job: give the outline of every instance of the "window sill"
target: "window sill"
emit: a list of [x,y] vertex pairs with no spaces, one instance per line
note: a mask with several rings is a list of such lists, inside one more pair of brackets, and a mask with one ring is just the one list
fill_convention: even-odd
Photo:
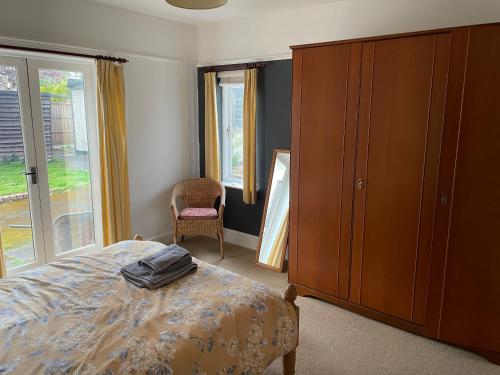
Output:
[[236,183],[232,182],[222,181],[220,182],[226,187],[242,190],[243,190],[243,185],[241,184]]

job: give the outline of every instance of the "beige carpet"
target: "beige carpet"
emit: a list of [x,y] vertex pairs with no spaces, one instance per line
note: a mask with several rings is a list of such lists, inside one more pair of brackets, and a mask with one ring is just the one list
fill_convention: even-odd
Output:
[[[299,297],[297,303],[301,308],[300,343],[297,353],[297,374],[313,375],[318,374],[352,375],[365,374],[447,374],[460,375],[500,374],[500,366],[493,365],[475,354],[465,351],[409,333],[355,314],[331,304],[316,299]],[[219,261],[219,250],[217,241],[204,237],[186,238],[183,244],[195,257],[258,281],[283,293],[287,284],[287,275],[275,272],[255,266],[255,251],[226,243],[226,256],[224,260]],[[277,361],[266,371],[266,375],[282,374],[281,362]]]

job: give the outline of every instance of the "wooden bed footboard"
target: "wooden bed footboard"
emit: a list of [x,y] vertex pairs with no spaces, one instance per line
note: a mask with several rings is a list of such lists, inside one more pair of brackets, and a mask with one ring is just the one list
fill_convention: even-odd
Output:
[[[297,318],[297,347],[299,343],[299,321],[300,323],[299,316],[300,318],[299,307],[295,303],[297,295],[297,290],[295,286],[289,283],[285,292],[284,296],[285,300],[292,304],[294,308]],[[283,375],[295,375],[296,352],[296,348],[283,357]]]
[[[297,296],[297,290],[295,286],[289,283],[285,292],[284,297],[287,302],[291,303],[295,311],[297,318],[297,335],[299,331],[299,307],[295,303]],[[283,356],[283,375],[294,375],[295,373],[296,353],[296,349],[295,349]],[[132,238],[137,241],[142,241],[143,237],[136,233]],[[299,343],[299,337],[297,337],[297,347]]]

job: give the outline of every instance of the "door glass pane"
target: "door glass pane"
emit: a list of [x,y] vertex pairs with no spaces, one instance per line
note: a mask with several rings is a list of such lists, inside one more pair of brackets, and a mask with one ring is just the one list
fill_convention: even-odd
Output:
[[42,108],[44,122],[48,169],[48,178],[50,193],[50,201],[54,233],[55,254],[59,254],[95,243],[89,153],[85,107],[85,85],[83,73],[46,69],[40,69],[39,74]]
[[35,257],[27,180],[24,171],[28,169],[25,163],[25,148],[23,142],[23,130],[18,85],[17,67],[0,64],[0,245],[4,252],[8,269],[34,262]]

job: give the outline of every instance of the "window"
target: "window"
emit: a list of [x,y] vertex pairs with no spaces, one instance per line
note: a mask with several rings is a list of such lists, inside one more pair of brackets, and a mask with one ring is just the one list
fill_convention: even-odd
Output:
[[233,82],[238,80],[231,76],[230,83],[225,83],[223,78],[221,78],[222,94],[222,151],[221,155],[222,163],[222,181],[225,185],[242,188],[243,184],[243,105],[244,89],[243,78],[242,76],[240,82]]

